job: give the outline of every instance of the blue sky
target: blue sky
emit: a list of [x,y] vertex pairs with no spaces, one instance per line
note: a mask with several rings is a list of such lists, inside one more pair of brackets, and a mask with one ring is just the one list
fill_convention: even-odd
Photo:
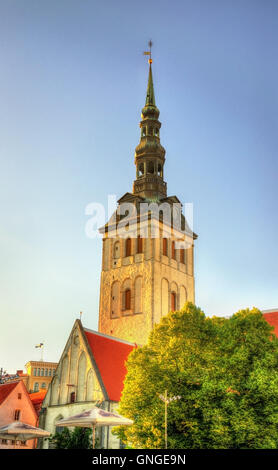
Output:
[[23,368],[28,360],[40,358],[40,352],[33,347],[39,342],[45,342],[45,360],[58,360],[75,319],[83,310],[83,324],[97,330],[101,252],[101,241],[85,238],[85,206],[92,201],[106,204],[108,194],[122,195],[131,190],[135,175],[134,150],[139,141],[139,120],[145,97],[148,69],[146,58],[142,55],[149,39],[153,40],[153,71],[156,101],[160,111],[162,145],[166,148],[165,176],[169,195],[177,195],[181,201],[194,203],[194,231],[199,235],[195,249],[196,303],[209,315],[228,315],[242,308],[256,306],[262,309],[278,307],[277,203],[278,199],[277,180],[278,69],[277,60],[278,28],[278,5],[276,1],[250,0],[161,0],[133,2],[128,1],[50,0],[46,2],[13,0],[0,2],[0,51],[1,63],[0,86],[1,119],[0,134],[0,193],[1,213],[0,236],[0,300],[1,322],[0,365],[11,372]]

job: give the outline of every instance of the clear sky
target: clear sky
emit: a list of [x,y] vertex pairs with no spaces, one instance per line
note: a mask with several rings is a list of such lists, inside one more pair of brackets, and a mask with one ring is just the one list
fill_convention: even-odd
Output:
[[142,55],[151,37],[153,41],[153,71],[156,101],[160,111],[162,145],[166,148],[165,176],[169,195],[177,195],[181,201],[194,203],[194,230],[199,237],[195,245],[196,302],[209,315],[228,315],[242,308],[256,306],[261,309],[278,307],[277,203],[278,199],[277,178],[278,71],[277,58],[278,30],[278,2],[274,0],[159,0],[150,1],[96,0],[0,0],[0,160],[0,190],[1,212],[0,237],[0,365],[10,372],[23,368],[26,361],[40,359],[40,352],[34,345],[45,341],[45,360],[58,360],[75,320],[83,310],[83,323],[87,328],[97,329],[101,256],[101,240],[87,238],[85,234],[85,206],[92,201],[106,204],[108,194],[116,194],[118,198],[130,190],[135,177],[134,150],[139,141],[140,112],[144,104],[148,70],[147,59]]

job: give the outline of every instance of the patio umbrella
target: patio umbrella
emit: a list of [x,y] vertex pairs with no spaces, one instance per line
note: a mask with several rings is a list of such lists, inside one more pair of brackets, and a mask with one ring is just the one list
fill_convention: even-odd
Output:
[[41,437],[49,437],[50,433],[44,430],[19,421],[16,421],[0,427],[0,438],[5,439],[19,441],[24,441]]
[[133,421],[122,416],[118,414],[101,409],[96,407],[78,414],[61,420],[56,423],[56,426],[69,427],[83,427],[92,428],[93,432],[93,448],[95,448],[95,428],[98,426],[111,426],[132,425]]

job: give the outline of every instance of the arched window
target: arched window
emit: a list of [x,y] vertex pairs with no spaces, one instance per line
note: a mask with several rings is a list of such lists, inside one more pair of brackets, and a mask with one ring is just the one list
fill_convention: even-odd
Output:
[[77,401],[80,402],[84,401],[85,397],[86,372],[86,368],[87,362],[86,356],[84,352],[82,352],[79,358],[78,364],[77,381]]
[[185,264],[185,249],[183,248],[181,249],[180,250],[180,262],[184,264]]
[[152,161],[148,163],[147,170],[148,173],[153,174],[154,172],[154,164]]
[[41,386],[44,390],[46,387],[46,383],[42,383],[42,386]]
[[176,294],[175,292],[171,292],[171,310],[174,311],[176,310]]
[[41,372],[41,376],[44,376],[44,369],[42,367]]
[[167,238],[163,238],[163,254],[164,256],[168,256],[168,242]]
[[158,174],[161,178],[162,174],[162,168],[161,164],[158,164]]
[[129,238],[126,239],[125,248],[125,253],[126,257],[129,256],[131,256],[131,239]]
[[176,252],[175,245],[175,241],[172,241],[172,246],[171,244],[172,248],[172,259],[176,259]]
[[37,376],[37,368],[34,368],[34,370],[33,375],[36,376]]
[[40,368],[38,368],[37,375],[40,376]]
[[139,176],[143,176],[144,174],[144,165],[145,164],[141,163],[138,168],[139,172]]
[[39,383],[36,382],[34,385],[34,390],[35,392],[39,391]]
[[137,253],[142,253],[143,251],[143,240],[140,235],[137,238]]
[[124,293],[124,302],[125,310],[130,310],[131,308],[131,291],[130,289],[126,289]]

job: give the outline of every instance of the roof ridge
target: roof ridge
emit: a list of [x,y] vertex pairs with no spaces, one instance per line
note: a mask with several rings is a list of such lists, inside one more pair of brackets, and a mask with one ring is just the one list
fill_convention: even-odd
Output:
[[108,335],[97,331],[86,328],[83,326],[84,331],[86,331],[109,339],[117,341],[123,344],[127,344],[131,346],[137,346],[137,344],[135,343],[130,342],[123,339],[118,338],[113,336]]

